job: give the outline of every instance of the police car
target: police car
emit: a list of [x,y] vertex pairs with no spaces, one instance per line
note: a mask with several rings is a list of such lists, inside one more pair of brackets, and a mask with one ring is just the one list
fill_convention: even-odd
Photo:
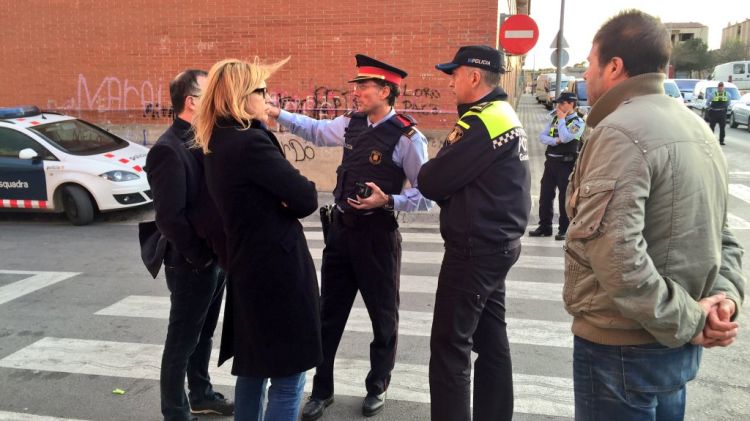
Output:
[[24,209],[37,211],[64,212],[73,225],[85,225],[92,221],[96,211],[107,211],[138,206],[153,202],[144,167],[148,149],[118,137],[94,125],[73,117],[49,112],[41,112],[35,105],[10,108],[0,108],[0,209]]

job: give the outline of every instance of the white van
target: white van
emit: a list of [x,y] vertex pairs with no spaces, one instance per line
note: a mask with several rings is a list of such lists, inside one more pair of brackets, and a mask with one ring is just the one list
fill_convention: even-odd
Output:
[[744,61],[736,61],[717,65],[714,69],[711,79],[717,81],[721,81],[733,83],[739,90],[746,91],[750,91],[750,60]]
[[[545,73],[538,76],[535,94],[537,102],[544,105],[548,110],[552,110],[552,101],[557,97],[557,84],[556,73]],[[562,91],[566,91],[570,77],[563,74],[561,75],[562,85]]]

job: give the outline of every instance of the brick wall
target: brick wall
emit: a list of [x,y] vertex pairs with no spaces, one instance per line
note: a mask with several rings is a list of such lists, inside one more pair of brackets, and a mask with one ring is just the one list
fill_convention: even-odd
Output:
[[326,0],[307,1],[255,2],[232,0],[133,1],[105,0],[31,0],[27,2],[4,0],[0,2],[4,11],[0,19],[3,35],[0,51],[3,73],[0,83],[0,106],[28,103],[81,115],[98,122],[144,124],[169,122],[168,80],[187,66],[208,69],[215,61],[230,57],[275,60],[291,55],[293,59],[268,82],[274,99],[289,109],[325,116],[336,115],[351,105],[350,85],[345,82],[355,73],[353,54],[363,53],[382,59],[410,72],[397,107],[415,115],[423,127],[437,128],[453,123],[455,109],[447,78],[434,69],[434,64],[450,60],[458,45],[473,43],[496,45],[498,10],[509,6],[491,0],[434,1],[362,1],[346,2]]
[[[455,98],[448,86],[448,78],[433,66],[451,60],[459,45],[484,44],[497,46],[498,14],[515,12],[515,1],[467,0],[448,2],[441,0],[368,1],[302,0],[267,2],[231,0],[131,1],[111,0],[0,0],[0,27],[3,35],[0,50],[2,76],[0,80],[0,106],[31,104],[77,116],[109,128],[131,140],[152,142],[172,118],[167,82],[185,68],[209,69],[214,62],[228,57],[246,59],[258,56],[270,62],[291,55],[292,60],[268,81],[273,100],[284,108],[322,118],[343,114],[351,105],[351,86],[346,82],[356,73],[354,54],[361,53],[376,57],[408,71],[396,108],[413,115],[431,139],[431,156],[455,121]],[[330,185],[340,151],[315,150],[315,158],[305,157],[304,153],[287,154],[290,159],[325,190]],[[504,77],[503,86],[513,95],[518,59],[510,59],[511,72]],[[283,135],[293,153],[296,146],[287,133]],[[330,175],[324,181],[317,173]]]

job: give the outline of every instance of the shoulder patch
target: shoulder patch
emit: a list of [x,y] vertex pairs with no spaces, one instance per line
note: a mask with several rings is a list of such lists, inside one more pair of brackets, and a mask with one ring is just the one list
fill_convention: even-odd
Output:
[[418,124],[417,123],[415,119],[409,115],[398,113],[393,116],[406,127],[414,126]]
[[470,110],[478,112],[481,112],[492,105],[494,103],[490,101],[491,102],[484,102],[471,107]]
[[453,129],[448,135],[446,139],[446,144],[451,145],[459,141],[463,136],[464,132],[463,128],[457,125],[453,128]]

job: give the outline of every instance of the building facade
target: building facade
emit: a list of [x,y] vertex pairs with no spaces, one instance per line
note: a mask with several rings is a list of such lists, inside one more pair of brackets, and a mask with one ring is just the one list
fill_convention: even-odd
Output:
[[748,58],[750,58],[750,17],[744,21],[729,25],[722,30],[721,47],[725,47],[729,42],[738,41],[745,45]]
[[708,26],[699,23],[691,22],[687,22],[685,23],[664,23],[670,33],[670,36],[673,47],[674,46],[681,42],[687,41],[693,39],[700,39],[708,46]]

